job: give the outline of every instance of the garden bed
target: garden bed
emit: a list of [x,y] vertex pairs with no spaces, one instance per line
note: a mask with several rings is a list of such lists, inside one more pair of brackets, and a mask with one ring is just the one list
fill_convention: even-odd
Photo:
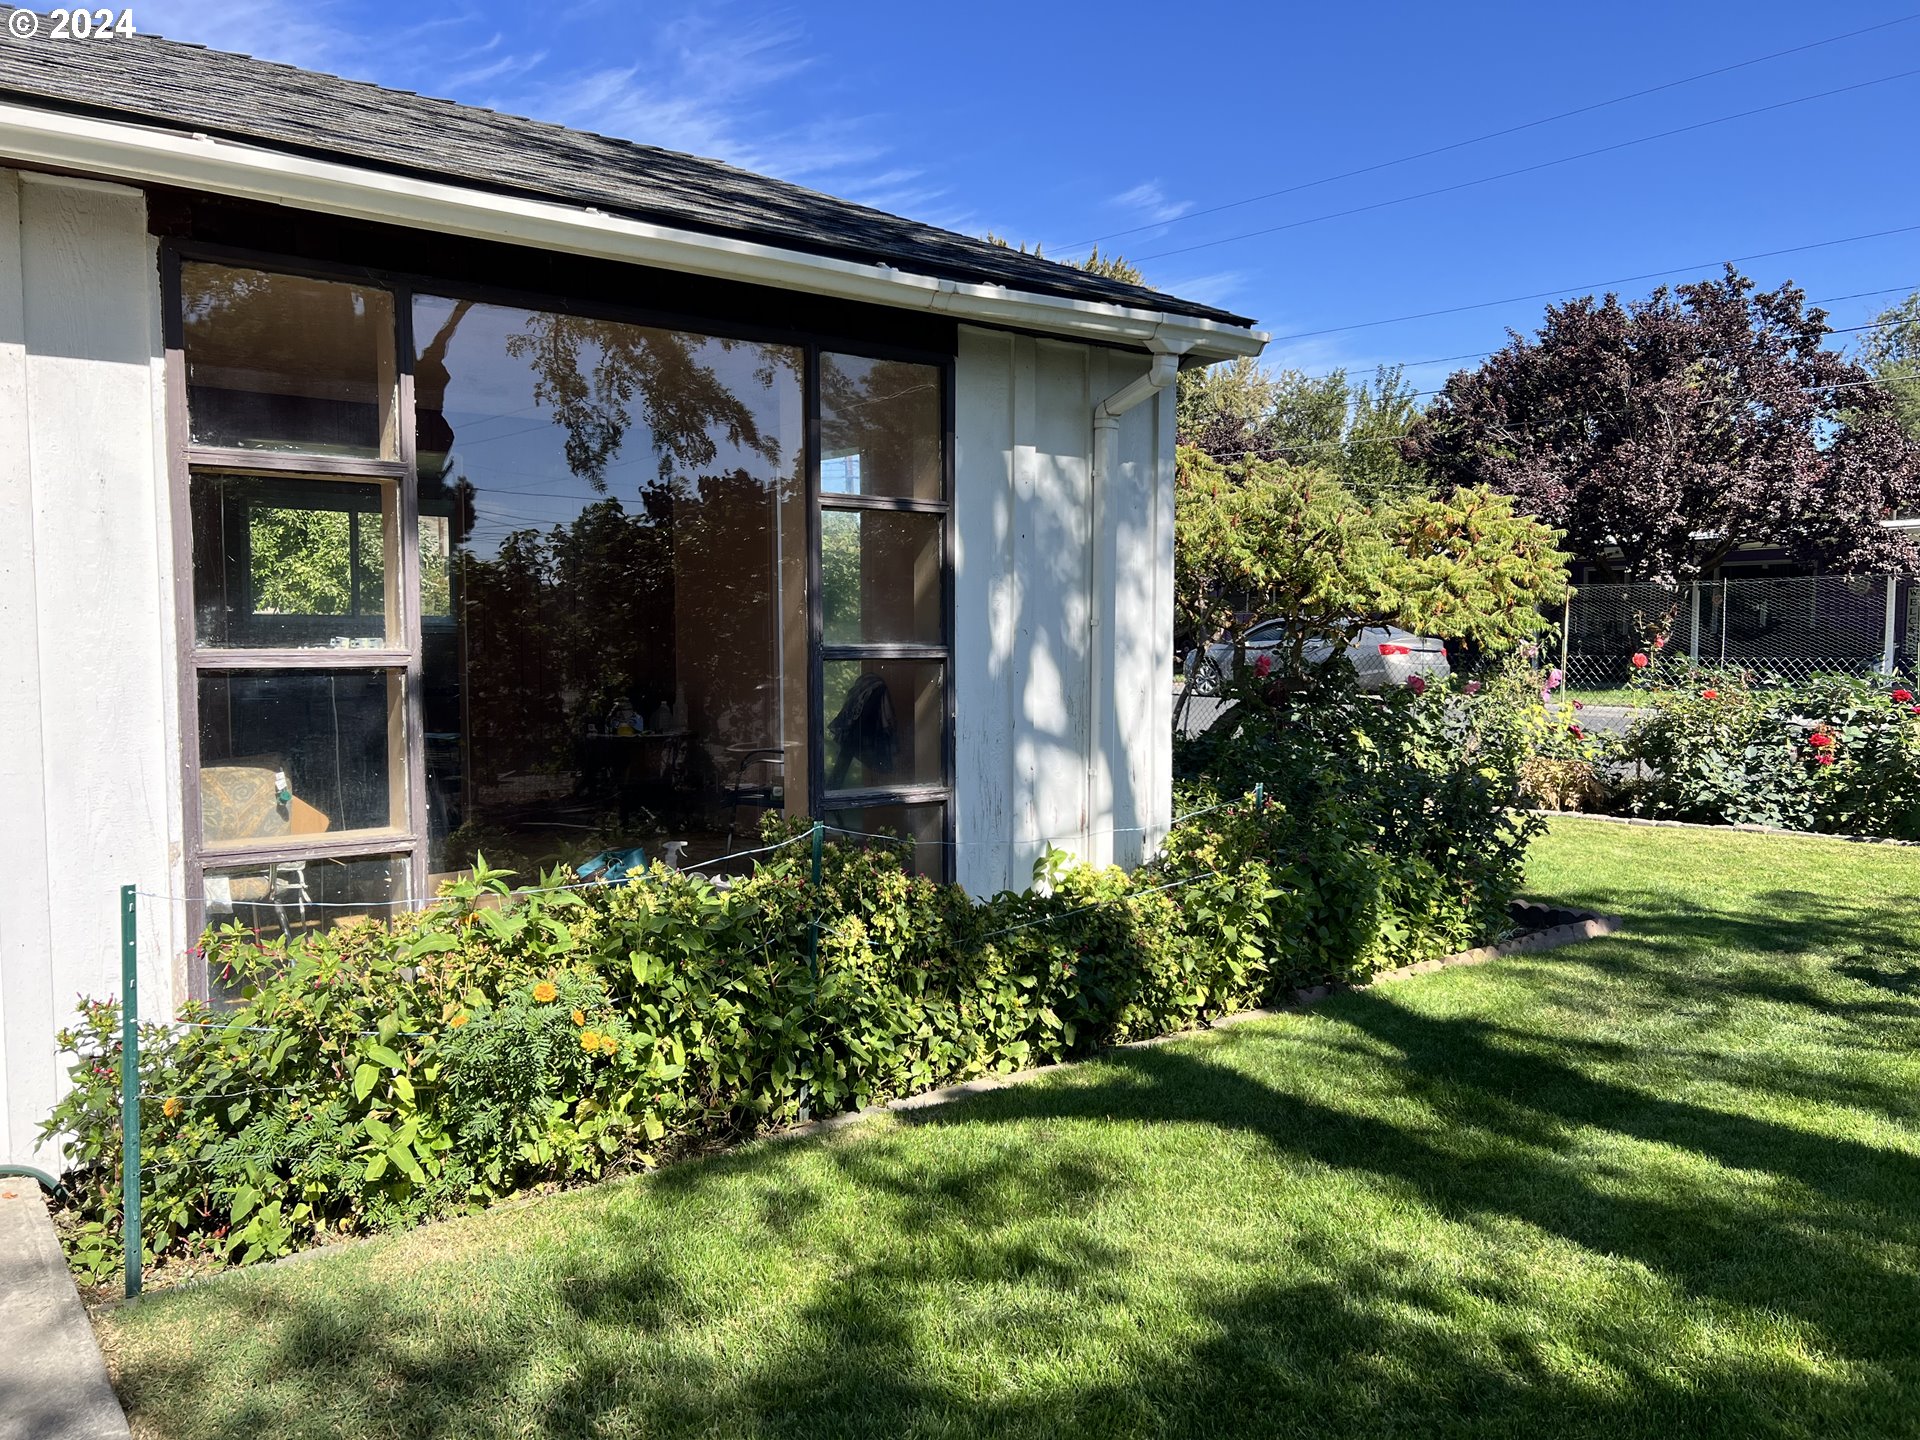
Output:
[[1906,1433],[1920,1407],[1920,1319],[1910,1301],[1920,1225],[1910,1202],[1920,1138],[1920,999],[1897,916],[1920,882],[1915,852],[1560,821],[1534,852],[1532,890],[1558,906],[1620,913],[1629,928],[1585,947],[1332,994],[1312,1008],[1101,1057],[1021,1085],[795,1143],[758,1144],[631,1182],[600,1186],[154,1296],[96,1316],[120,1395],[140,1432],[167,1440],[493,1434],[844,1437],[1373,1436],[1876,1435]]

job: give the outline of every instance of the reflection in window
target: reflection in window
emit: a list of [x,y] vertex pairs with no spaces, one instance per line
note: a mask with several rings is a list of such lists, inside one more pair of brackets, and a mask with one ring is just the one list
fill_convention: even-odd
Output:
[[405,803],[399,788],[406,768],[399,754],[401,678],[383,671],[203,672],[199,678],[200,778],[203,840],[209,847],[321,835],[329,831],[396,828],[404,821]]
[[748,837],[766,808],[805,808],[807,527],[801,354],[796,350],[571,316],[420,296],[414,306],[421,533],[444,534],[450,558],[445,607],[425,596],[424,656],[431,867],[437,873],[471,863],[475,852],[527,874],[609,848],[639,847],[661,856],[672,841],[685,862],[723,853],[729,829]]
[[392,297],[382,290],[234,267],[188,262],[181,267],[184,340],[191,436],[198,444],[368,457],[393,455],[394,317]]
[[823,492],[926,500],[944,499],[942,371],[933,365],[828,354],[820,356],[822,448],[821,487]]
[[946,873],[945,806],[939,803],[907,805],[885,805],[829,810],[824,817],[826,824],[844,833],[834,835],[836,843],[869,844],[896,853],[910,872],[938,879]]
[[944,663],[937,660],[827,660],[823,665],[823,714],[825,718],[826,788],[829,795],[840,790],[941,784],[944,779]]
[[938,516],[873,510],[825,510],[821,517],[821,553],[823,604],[823,637],[825,644],[898,643],[941,645],[944,639],[940,550],[941,520]]
[[379,484],[203,474],[193,479],[190,491],[194,533],[196,641],[211,647],[365,647],[396,643],[387,628],[390,614],[387,555],[393,531],[391,488]]
[[[348,926],[384,922],[406,898],[407,863],[402,856],[370,858],[309,858],[209,867],[202,878],[206,925],[217,928],[237,923],[264,936],[291,937]],[[216,967],[208,975],[210,997],[217,1003],[241,1000],[245,987],[244,977]]]

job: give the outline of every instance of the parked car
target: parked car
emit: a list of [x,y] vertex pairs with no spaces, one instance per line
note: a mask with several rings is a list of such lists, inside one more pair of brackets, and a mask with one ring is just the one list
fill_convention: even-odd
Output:
[[[1357,671],[1361,688],[1375,691],[1405,684],[1415,674],[1434,681],[1447,679],[1452,671],[1442,640],[1418,636],[1394,626],[1367,626],[1360,631],[1344,652]],[[1189,685],[1199,683],[1203,692],[1216,675],[1221,682],[1232,676],[1235,646],[1222,640],[1188,652],[1184,668]],[[1281,651],[1287,644],[1287,621],[1271,620],[1254,626],[1244,636],[1248,663],[1256,663],[1260,654]],[[1304,641],[1302,657],[1310,665],[1323,664],[1335,654],[1335,643],[1325,637],[1315,636]]]

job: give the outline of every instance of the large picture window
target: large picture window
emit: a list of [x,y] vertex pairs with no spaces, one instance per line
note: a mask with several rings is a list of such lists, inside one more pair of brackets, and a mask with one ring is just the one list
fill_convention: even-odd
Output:
[[439,293],[441,288],[179,259],[170,349],[182,427],[181,527],[191,547],[181,600],[191,608],[187,827],[207,919],[294,932],[350,917],[379,917],[484,857],[527,881],[612,848],[680,864],[714,862],[755,845],[761,816],[778,810],[897,841],[920,870],[948,868],[950,758],[947,363],[695,331]]

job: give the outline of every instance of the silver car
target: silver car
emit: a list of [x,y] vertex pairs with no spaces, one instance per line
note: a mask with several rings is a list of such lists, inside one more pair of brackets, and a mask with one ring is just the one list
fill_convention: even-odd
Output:
[[[1415,674],[1433,682],[1448,679],[1451,669],[1442,640],[1415,635],[1392,625],[1363,627],[1344,652],[1356,669],[1361,689],[1379,691],[1403,685]],[[1198,682],[1202,690],[1210,689],[1216,676],[1223,682],[1233,674],[1235,646],[1227,642],[1216,642],[1188,653],[1184,669],[1189,685]],[[1245,634],[1245,648],[1249,663],[1257,663],[1260,654],[1280,651],[1288,644],[1286,621],[1272,620],[1256,625]],[[1323,664],[1335,654],[1336,644],[1321,635],[1305,640],[1301,657],[1310,665]]]

